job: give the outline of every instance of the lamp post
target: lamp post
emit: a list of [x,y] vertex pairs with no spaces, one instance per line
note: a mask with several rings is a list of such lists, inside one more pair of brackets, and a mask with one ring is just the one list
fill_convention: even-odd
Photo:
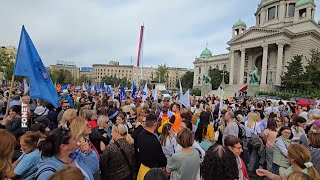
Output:
[[223,72],[221,73],[222,77],[222,81],[220,85],[223,89],[224,88],[225,82],[224,76],[227,74],[223,69]]

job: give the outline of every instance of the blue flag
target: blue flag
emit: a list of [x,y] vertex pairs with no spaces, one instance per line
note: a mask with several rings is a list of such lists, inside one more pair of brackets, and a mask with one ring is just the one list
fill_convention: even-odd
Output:
[[123,84],[121,84],[120,97],[120,101],[121,103],[124,99],[125,101],[126,95]]
[[15,64],[14,71],[14,75],[19,76],[25,76],[29,77],[30,83],[30,96],[33,100],[37,98],[46,101],[50,103],[57,108],[58,106],[58,98],[56,90],[54,85],[34,45],[23,25],[22,28],[19,45]]
[[133,97],[136,101],[137,97],[136,90],[136,86],[133,80],[132,87],[132,95],[131,93],[132,99]]

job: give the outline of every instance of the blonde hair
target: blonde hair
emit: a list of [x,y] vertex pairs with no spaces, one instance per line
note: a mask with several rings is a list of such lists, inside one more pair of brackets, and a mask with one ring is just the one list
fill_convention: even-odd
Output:
[[86,115],[89,110],[88,108],[82,107],[79,112],[79,116],[85,118],[86,118]]
[[66,179],[66,175],[68,177],[67,179],[84,180],[85,180],[85,178],[81,172],[77,167],[69,166],[67,166],[59,170],[49,177],[48,180],[62,180]]
[[[300,144],[291,144],[288,148],[288,158],[289,158],[294,160],[293,164],[297,165],[299,168],[303,169],[307,168],[308,170],[308,174],[315,179],[320,179],[319,173],[317,171],[313,166],[310,167],[306,167],[305,163],[311,162],[312,157],[311,156],[310,152],[307,148]],[[295,168],[295,166],[292,166],[292,170],[295,171],[299,171],[300,169]]]
[[287,178],[287,180],[315,180],[314,178],[309,175],[304,173],[300,171],[293,171],[295,172],[291,172]]
[[0,129],[0,167],[0,172],[6,171],[5,170],[8,168],[12,170],[12,158],[14,150],[16,144],[16,140],[15,137],[6,130],[2,129]]
[[88,124],[88,123],[85,118],[80,117],[78,117],[74,119],[70,125],[70,129],[72,133],[73,134],[74,134],[76,139],[82,143],[83,142],[85,142],[85,136],[87,136],[82,133],[84,133],[86,128]]
[[91,120],[92,116],[96,115],[96,111],[94,110],[87,110],[85,116],[85,117],[87,120]]
[[77,110],[75,109],[67,109],[63,114],[62,118],[59,124],[61,124],[58,126],[62,126],[66,124],[69,127],[73,120],[76,118],[77,114]]
[[258,118],[258,114],[253,112],[250,112],[248,115],[248,120],[247,127],[252,128],[254,127],[255,123],[256,123]]
[[112,129],[122,137],[125,137],[126,141],[131,145],[134,144],[134,141],[130,134],[128,134],[127,129],[125,126],[126,125],[120,124],[119,125],[115,126],[117,125],[113,125]]
[[97,125],[98,123],[99,128],[104,128],[104,123],[105,123],[110,119],[108,117],[104,115],[100,115],[97,120]]

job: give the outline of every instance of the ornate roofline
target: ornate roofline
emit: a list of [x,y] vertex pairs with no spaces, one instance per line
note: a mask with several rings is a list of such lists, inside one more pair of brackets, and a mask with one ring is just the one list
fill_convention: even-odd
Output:
[[[259,39],[262,39],[267,37],[276,35],[281,34],[285,34],[289,36],[294,36],[294,33],[286,29],[274,29],[260,28],[254,27],[249,29],[246,31],[239,36],[230,40],[230,41],[226,43],[229,45],[241,43],[251,41]],[[250,32],[254,31],[255,30],[269,32],[276,32],[274,33],[273,33],[258,37],[249,39],[236,42],[234,41],[236,41],[243,37]]]

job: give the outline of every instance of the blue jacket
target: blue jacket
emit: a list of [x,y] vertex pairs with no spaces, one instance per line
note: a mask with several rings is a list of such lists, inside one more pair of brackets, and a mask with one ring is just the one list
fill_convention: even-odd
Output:
[[[51,157],[49,157],[41,159],[37,165],[38,169],[36,173],[36,176],[38,180],[42,180],[46,179],[53,174],[54,174],[54,171],[58,171],[59,170],[65,166],[66,165],[54,156]],[[86,178],[86,180],[94,180],[93,174],[97,172],[99,169],[99,161],[97,156],[95,152],[93,150],[89,153],[91,154],[86,155],[80,152],[78,157],[75,160],[80,167],[88,174],[89,178],[90,179]]]

